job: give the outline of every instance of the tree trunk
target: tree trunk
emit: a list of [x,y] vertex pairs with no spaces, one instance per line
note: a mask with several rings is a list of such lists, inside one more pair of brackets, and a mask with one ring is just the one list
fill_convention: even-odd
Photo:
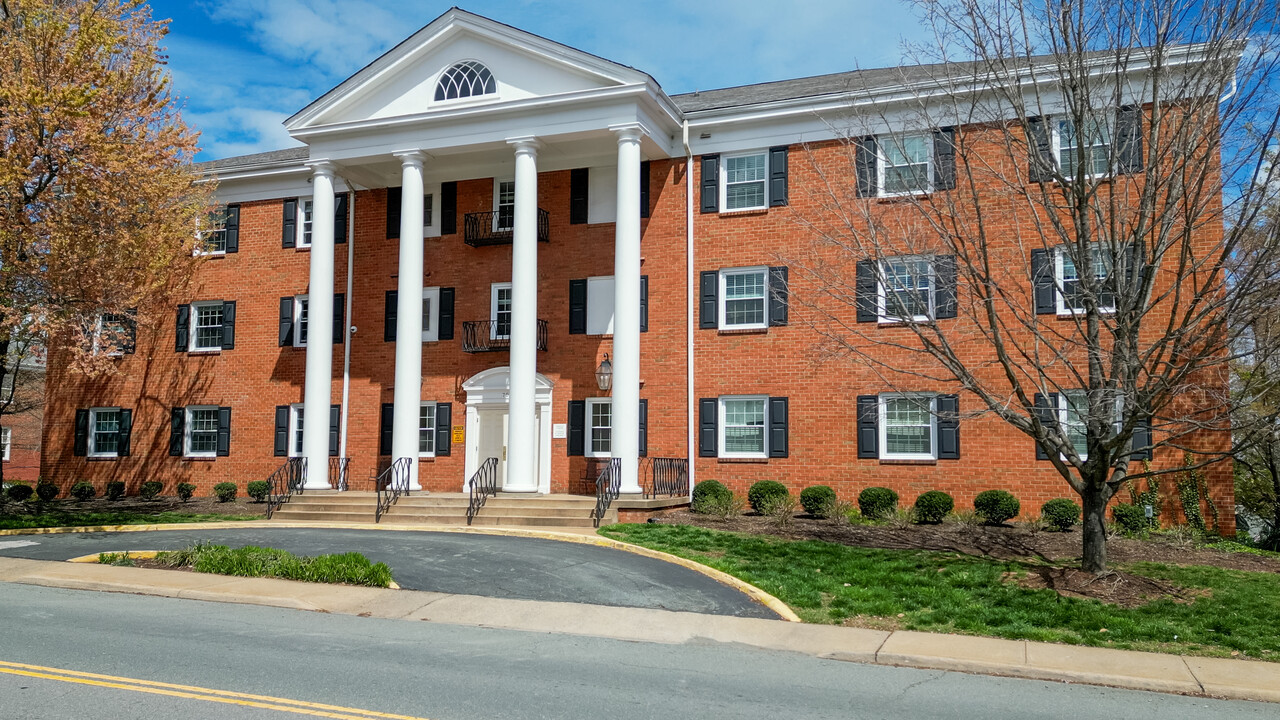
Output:
[[1104,484],[1100,487],[1089,487],[1082,496],[1083,510],[1082,539],[1083,539],[1082,566],[1083,571],[1099,574],[1107,571],[1107,554],[1105,516],[1108,499]]

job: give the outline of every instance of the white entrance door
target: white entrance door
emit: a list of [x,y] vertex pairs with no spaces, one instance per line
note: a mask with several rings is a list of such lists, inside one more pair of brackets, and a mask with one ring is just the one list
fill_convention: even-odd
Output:
[[506,461],[508,414],[505,409],[487,409],[479,411],[478,463],[482,464],[487,458],[494,457],[498,459],[497,486],[501,488],[505,484],[506,472]]

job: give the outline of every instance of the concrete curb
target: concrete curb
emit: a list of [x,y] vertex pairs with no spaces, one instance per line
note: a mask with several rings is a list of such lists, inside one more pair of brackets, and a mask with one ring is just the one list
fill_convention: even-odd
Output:
[[671,644],[698,642],[730,643],[761,649],[795,652],[825,659],[1106,686],[1207,697],[1280,703],[1280,663],[1193,657],[981,637],[899,631],[894,632],[646,609],[452,595],[428,592],[314,584],[263,578],[240,578],[83,563],[78,564],[0,557],[0,581],[60,588],[116,592],[259,605],[395,620],[415,620],[476,627],[563,634]]

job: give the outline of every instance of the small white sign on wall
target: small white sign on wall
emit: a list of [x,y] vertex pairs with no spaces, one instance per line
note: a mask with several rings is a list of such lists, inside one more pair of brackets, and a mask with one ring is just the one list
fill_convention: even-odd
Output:
[[552,426],[553,435],[553,439],[563,439],[567,438],[567,424],[563,423],[557,423]]

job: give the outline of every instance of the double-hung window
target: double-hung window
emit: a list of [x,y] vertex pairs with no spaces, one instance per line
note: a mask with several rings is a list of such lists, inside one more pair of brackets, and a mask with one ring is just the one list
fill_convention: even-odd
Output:
[[434,457],[435,453],[436,421],[437,404],[433,402],[421,402],[418,425],[419,433],[419,457]]
[[936,395],[885,394],[880,396],[880,456],[884,459],[914,459],[931,460],[937,457]]
[[193,351],[212,351],[221,350],[222,346],[224,313],[224,302],[199,302],[191,304],[191,313],[193,318],[191,324],[191,347]]
[[514,226],[515,186],[515,180],[495,181],[495,197],[494,202],[495,208],[494,231],[512,231]]
[[510,338],[512,305],[512,283],[494,283],[491,287],[491,324],[490,339],[508,340]]
[[299,403],[290,406],[289,442],[288,453],[288,457],[304,457],[303,437],[304,423],[304,405]]
[[932,168],[931,157],[933,144],[929,135],[910,135],[906,136],[882,136],[879,140],[881,155],[879,165],[879,185],[882,196],[889,196],[931,192],[932,188]]
[[89,416],[88,457],[117,457],[119,453],[119,448],[121,425],[121,412],[119,408],[91,408]]
[[768,206],[768,152],[761,151],[748,154],[727,155],[723,159],[723,181],[721,185],[722,194],[720,207],[728,211],[763,209]]
[[305,347],[307,344],[308,322],[309,296],[305,295],[300,295],[294,297],[294,331],[293,335],[295,347]]
[[310,198],[300,198],[297,205],[298,209],[297,224],[299,230],[297,238],[296,247],[301,248],[306,248],[311,247],[312,242],[313,222],[313,200]]
[[[1089,400],[1088,391],[1081,389],[1067,389],[1058,394],[1058,418],[1067,440],[1082,461],[1088,458],[1087,428],[1089,413]],[[1123,412],[1123,397],[1118,395],[1110,403],[1113,407],[1113,432],[1119,432],[1121,419]]]
[[89,331],[90,341],[90,350],[93,355],[120,356],[126,352],[126,345],[132,345],[131,337],[133,332],[132,319],[125,314],[111,313],[102,313],[93,320]]
[[934,315],[935,278],[931,260],[926,257],[893,257],[881,263],[881,277],[878,284],[878,313],[880,322],[899,322],[905,320],[921,322],[931,319]]
[[1109,175],[1110,169],[1111,130],[1105,118],[1100,113],[1088,117],[1082,128],[1077,128],[1071,119],[1058,120],[1055,129],[1056,155],[1062,175],[1067,178],[1074,178],[1079,171],[1086,177],[1097,177]]
[[219,208],[207,221],[207,226],[199,228],[197,235],[200,242],[196,254],[223,255],[227,250],[227,229],[228,215],[231,211],[224,206]]
[[434,342],[439,340],[439,319],[440,287],[431,287],[423,289],[422,316],[422,342]]
[[610,457],[611,449],[612,402],[607,398],[587,398],[585,402],[588,435],[586,440],[585,456],[590,457]]
[[[1055,268],[1057,287],[1057,314],[1071,314],[1085,311],[1084,295],[1079,268],[1064,248],[1059,247],[1055,251]],[[1095,283],[1099,287],[1105,287],[1111,272],[1111,258],[1101,245],[1095,245],[1090,248],[1090,256]],[[1114,311],[1114,294],[1100,291],[1099,309],[1103,311]]]
[[725,269],[720,271],[720,321],[719,325],[721,329],[755,329],[768,327],[767,308],[769,271],[767,267]]
[[4,462],[10,461],[10,456],[12,437],[11,427],[2,427],[0,430],[0,457]]
[[720,456],[726,458],[768,458],[767,437],[767,412],[768,398],[764,396],[724,396],[719,398],[720,422],[720,432],[719,445],[721,449]]
[[609,335],[613,334],[615,281],[613,276],[587,277],[586,335]]
[[185,423],[186,434],[185,441],[185,456],[190,457],[215,457],[217,453],[217,440],[219,425],[219,408],[215,406],[188,406],[185,410],[186,414]]

